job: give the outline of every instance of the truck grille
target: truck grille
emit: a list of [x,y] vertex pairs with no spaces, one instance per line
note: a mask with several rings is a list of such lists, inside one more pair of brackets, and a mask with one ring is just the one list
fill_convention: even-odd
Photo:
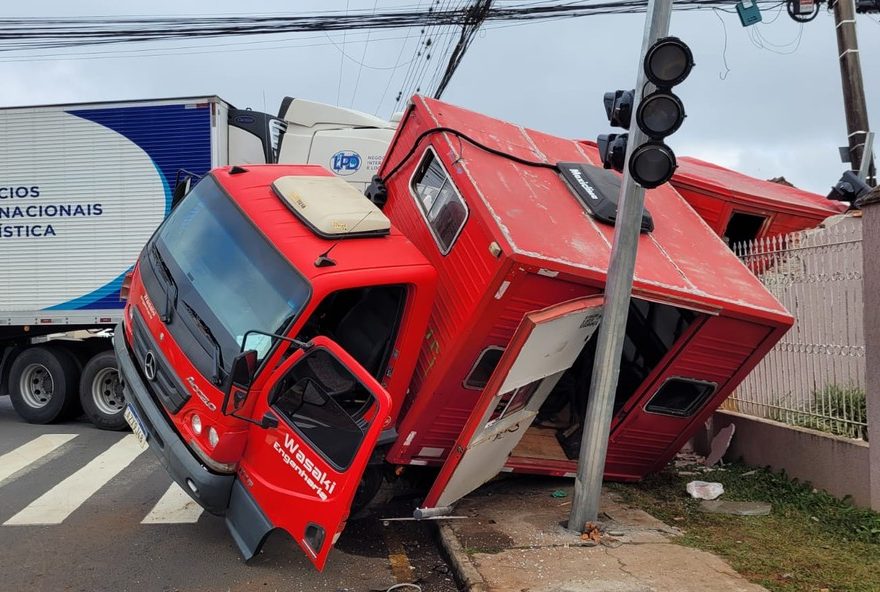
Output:
[[[138,368],[142,376],[147,379],[145,383],[153,398],[158,401],[172,414],[176,414],[189,399],[191,395],[188,390],[177,380],[167,361],[152,338],[139,311],[135,308],[133,317],[132,330],[133,338],[132,349],[136,359]],[[152,352],[155,366],[155,374],[152,381],[145,374],[145,363],[148,352]]]

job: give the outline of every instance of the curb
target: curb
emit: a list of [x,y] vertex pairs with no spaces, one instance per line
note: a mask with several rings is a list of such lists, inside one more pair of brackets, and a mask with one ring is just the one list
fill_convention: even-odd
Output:
[[439,537],[442,545],[450,559],[451,564],[456,576],[464,585],[469,592],[489,592],[489,588],[479,572],[459,542],[452,528],[448,525],[438,523]]

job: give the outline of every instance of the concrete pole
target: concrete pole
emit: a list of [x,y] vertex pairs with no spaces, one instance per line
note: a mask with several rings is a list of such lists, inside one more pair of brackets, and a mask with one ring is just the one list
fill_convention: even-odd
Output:
[[[633,150],[649,139],[636,125],[634,116],[630,129],[609,268],[605,291],[605,305],[598,336],[597,346],[579,457],[579,461],[568,528],[582,533],[586,523],[597,519],[615,395],[617,386],[639,236],[641,218],[644,206],[644,189],[636,184],[628,172],[628,164]],[[653,86],[647,82],[643,66],[644,57],[648,49],[659,38],[667,36],[673,0],[648,0],[646,20],[632,112],[634,114],[644,95],[653,91]]]
[[[839,55],[839,60],[849,147],[851,170],[859,171],[869,128],[866,104],[856,31],[854,0],[837,0],[834,4],[834,17]],[[867,172],[868,183],[873,186],[875,173],[872,161]]]
[[859,202],[863,213],[863,280],[864,332],[866,348],[866,384],[868,437],[870,442],[869,457],[870,507],[880,512],[880,444],[880,376],[880,306],[878,306],[878,294],[880,294],[880,258],[872,255],[880,251],[880,188],[875,188]]

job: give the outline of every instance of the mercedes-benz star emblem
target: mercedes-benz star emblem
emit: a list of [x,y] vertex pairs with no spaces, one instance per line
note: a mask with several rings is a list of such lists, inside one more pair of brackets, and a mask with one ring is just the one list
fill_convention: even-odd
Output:
[[145,356],[143,365],[145,374],[148,380],[154,381],[156,377],[157,364],[155,355],[152,351],[148,351]]

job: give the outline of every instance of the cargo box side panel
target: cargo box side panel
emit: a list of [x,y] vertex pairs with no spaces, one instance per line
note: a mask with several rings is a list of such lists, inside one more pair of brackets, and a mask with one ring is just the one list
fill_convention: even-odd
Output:
[[[647,474],[662,467],[677,452],[679,448],[736,387],[745,375],[781,336],[785,329],[777,327],[723,317],[714,317],[707,320],[670,362],[614,420],[606,464],[606,477],[629,480],[642,478]],[[686,383],[704,389],[706,398],[689,410],[683,411],[676,406],[686,407],[687,398],[661,400],[660,390],[669,382],[669,390]]]
[[600,292],[598,288],[578,283],[553,275],[549,276],[522,269],[516,265],[503,279],[501,288],[489,291],[473,318],[473,323],[457,355],[451,360],[447,371],[432,377],[429,386],[420,393],[416,411],[407,415],[407,421],[399,431],[403,437],[399,446],[392,450],[394,462],[412,462],[416,464],[434,464],[445,458],[462,430],[494,368],[483,356],[493,356],[496,363],[522,321],[528,313],[544,309],[551,305]]
[[170,208],[171,194],[179,168],[203,175],[212,165],[211,102],[179,104],[164,102],[156,105],[14,109],[0,111],[0,161],[3,175],[0,190],[0,244],[4,254],[0,267],[0,315],[8,325],[39,310],[45,318],[62,319],[65,312],[86,319],[85,311],[115,311],[123,307],[118,295],[123,276],[134,264],[141,248]]

